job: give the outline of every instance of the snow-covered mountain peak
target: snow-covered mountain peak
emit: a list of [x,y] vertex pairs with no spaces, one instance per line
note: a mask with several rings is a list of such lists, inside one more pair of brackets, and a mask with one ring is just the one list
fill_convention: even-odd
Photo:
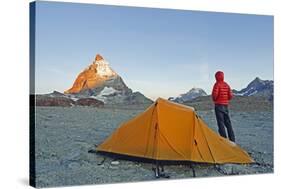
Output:
[[241,89],[240,91],[234,90],[233,91],[235,95],[240,96],[269,96],[269,97],[273,96],[273,81],[271,80],[263,80],[258,77],[255,78],[255,79],[248,84],[246,88]]
[[152,101],[140,93],[134,92],[128,87],[120,76],[110,67],[108,62],[99,54],[97,54],[94,60],[86,69],[79,73],[72,86],[72,87],[64,92],[67,95],[71,95],[78,99],[87,97],[88,98],[94,98],[101,101],[106,104],[141,104],[152,103]]
[[203,93],[201,92],[205,93],[205,91],[203,89],[194,87],[191,89],[190,89],[189,93]]
[[184,102],[194,99],[200,96],[206,96],[207,94],[203,89],[199,88],[196,88],[194,87],[187,92],[188,93],[181,94],[177,97],[170,97],[169,100],[170,100],[181,103]]
[[88,69],[93,69],[98,76],[105,77],[109,77],[116,76],[117,74],[109,65],[109,63],[99,54],[97,54],[93,63]]

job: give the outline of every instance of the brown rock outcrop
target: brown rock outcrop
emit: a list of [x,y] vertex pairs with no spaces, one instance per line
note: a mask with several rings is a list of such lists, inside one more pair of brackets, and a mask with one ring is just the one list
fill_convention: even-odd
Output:
[[75,105],[75,101],[72,100],[68,98],[62,97],[51,97],[45,96],[41,95],[43,96],[36,95],[36,101],[35,105],[38,106],[56,106],[69,107]]
[[93,98],[82,98],[75,101],[70,98],[71,97],[63,96],[57,96],[51,95],[55,93],[44,95],[36,95],[36,101],[35,105],[38,106],[58,106],[62,107],[81,106],[89,106],[98,107],[102,107],[104,106],[104,102],[101,101]]
[[104,60],[102,56],[99,54],[97,54],[95,58],[95,62],[96,61]]

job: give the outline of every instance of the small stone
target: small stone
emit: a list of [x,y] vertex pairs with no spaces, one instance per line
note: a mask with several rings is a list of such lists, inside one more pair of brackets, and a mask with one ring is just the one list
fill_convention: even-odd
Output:
[[120,164],[119,161],[113,161],[112,160],[111,165],[119,165]]
[[136,164],[137,167],[141,167],[141,164]]
[[88,153],[95,153],[97,151],[95,149],[92,149],[88,150]]

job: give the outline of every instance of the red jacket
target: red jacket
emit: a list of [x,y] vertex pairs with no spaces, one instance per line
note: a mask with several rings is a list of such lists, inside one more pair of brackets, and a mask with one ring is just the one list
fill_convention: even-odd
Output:
[[224,81],[224,73],[220,71],[219,71],[215,74],[216,82],[213,87],[212,93],[212,97],[215,104],[226,105],[228,105],[229,100],[231,100],[233,96],[232,91],[229,85],[225,82]]

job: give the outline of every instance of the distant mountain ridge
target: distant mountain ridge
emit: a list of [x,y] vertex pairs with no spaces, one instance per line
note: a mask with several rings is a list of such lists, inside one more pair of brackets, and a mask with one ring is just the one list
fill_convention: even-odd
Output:
[[252,81],[244,88],[238,91],[239,90],[233,90],[234,95],[239,96],[261,96],[266,97],[270,99],[273,98],[273,91],[274,85],[273,80],[263,80],[258,77],[257,77]]
[[[274,84],[273,80],[263,80],[258,77],[257,77],[252,81],[244,88],[240,90],[236,90],[234,89],[232,90],[234,95],[237,96],[257,96],[264,97],[270,100],[273,100],[273,92]],[[199,97],[205,96],[209,96],[208,95],[203,89],[199,88],[193,88],[187,92],[176,97],[170,97],[167,99],[175,102],[182,103],[183,103],[194,100],[195,99]]]
[[[139,92],[134,92],[128,87],[120,76],[110,67],[108,62],[99,54],[97,54],[93,62],[88,67],[78,74],[72,86],[67,90],[63,94],[55,91],[52,93],[44,95],[40,95],[40,103],[45,106],[49,101],[53,102],[50,104],[59,104],[63,101],[64,104],[73,105],[81,105],[81,101],[85,106],[88,101],[91,105],[100,104],[110,104],[114,105],[119,104],[125,105],[136,104],[149,104],[154,102]],[[79,99],[85,99],[82,101]],[[46,99],[43,98],[46,97]],[[56,98],[56,100],[53,99]]]
[[167,100],[169,100],[179,103],[183,103],[194,99],[201,96],[207,96],[207,94],[203,89],[199,88],[194,88],[190,89],[187,93],[182,94],[177,97],[171,97]]
[[[151,104],[153,101],[146,97],[140,92],[134,92],[126,85],[121,76],[120,76],[110,67],[108,62],[99,54],[97,54],[93,62],[88,67],[78,74],[71,87],[63,93],[55,91],[52,93],[41,95],[36,95],[38,100],[38,104],[44,106],[57,106],[55,105],[71,106],[80,105],[85,106],[89,105],[93,106],[114,105],[128,105],[132,104],[136,105],[141,104]],[[257,77],[244,88],[239,90],[232,89],[235,96],[261,96],[273,101],[273,80],[263,80]],[[175,97],[170,97],[167,99],[179,103],[184,103],[189,102],[199,97],[210,96],[201,88],[194,88],[185,93]]]

